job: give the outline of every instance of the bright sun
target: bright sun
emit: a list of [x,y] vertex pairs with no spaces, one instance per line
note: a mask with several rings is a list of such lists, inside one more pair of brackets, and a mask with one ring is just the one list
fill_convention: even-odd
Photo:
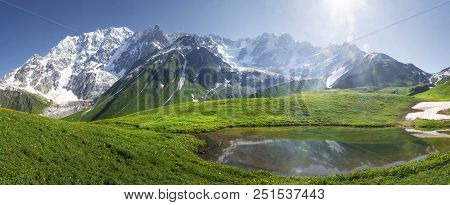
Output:
[[324,10],[324,16],[327,21],[328,25],[333,26],[334,31],[338,33],[342,33],[345,37],[347,41],[353,40],[355,36],[354,36],[357,18],[361,12],[366,6],[366,0],[322,0],[322,6]]

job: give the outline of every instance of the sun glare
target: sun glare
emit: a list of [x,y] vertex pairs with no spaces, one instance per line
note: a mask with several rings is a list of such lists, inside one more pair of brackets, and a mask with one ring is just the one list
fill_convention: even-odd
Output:
[[326,0],[326,2],[325,3],[328,8],[334,12],[348,12],[354,9],[358,4],[359,3],[358,0]]

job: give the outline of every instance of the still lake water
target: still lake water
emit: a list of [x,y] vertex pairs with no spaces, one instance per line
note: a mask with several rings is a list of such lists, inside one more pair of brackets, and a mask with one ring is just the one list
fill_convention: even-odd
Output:
[[399,128],[361,128],[339,127],[268,127],[264,128],[230,128],[210,133],[198,135],[207,141],[206,150],[200,155],[209,160],[213,160],[218,162],[251,170],[260,169],[283,175],[326,175],[350,172],[366,168],[374,168],[394,166],[408,161],[420,159],[431,153],[450,151],[450,138],[418,138]]

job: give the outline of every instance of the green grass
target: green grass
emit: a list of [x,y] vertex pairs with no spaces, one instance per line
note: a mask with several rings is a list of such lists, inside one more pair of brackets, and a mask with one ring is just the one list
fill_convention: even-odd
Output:
[[85,109],[83,110],[82,110],[78,112],[72,114],[63,118],[61,118],[62,120],[75,122],[78,121],[82,121],[82,119],[83,115],[88,111]]
[[41,114],[46,107],[50,106],[51,102],[43,98],[36,95],[24,92],[4,90],[0,90],[0,107],[19,111],[37,114]]
[[104,125],[85,123],[72,123],[1,109],[0,114],[0,135],[2,143],[0,145],[0,184],[7,184],[449,184],[449,166],[450,154],[443,154],[433,155],[424,160],[390,168],[360,171],[350,174],[325,177],[287,177],[274,175],[263,171],[245,171],[237,168],[203,160],[196,155],[197,147],[203,145],[202,141],[192,135],[181,134],[159,133],[147,130],[120,128]]
[[429,120],[419,119],[414,121],[414,126],[417,128],[450,128],[450,120]]
[[311,93],[272,99],[238,99],[179,104],[154,109],[125,117],[92,123],[76,122],[68,122],[4,109],[0,110],[0,184],[448,184],[450,180],[450,154],[435,154],[421,160],[390,168],[358,171],[350,174],[324,177],[291,177],[275,175],[264,171],[247,171],[237,168],[203,160],[196,154],[199,147],[204,146],[204,142],[190,133],[215,130],[225,127],[240,126],[260,126],[288,124],[368,126],[394,126],[403,111],[415,102],[414,98],[394,95],[364,94],[349,92],[328,91],[321,93]]
[[321,80],[314,79],[316,80],[311,80],[293,81],[286,83],[281,84],[271,87],[257,91],[256,93],[251,95],[251,97],[278,97],[305,92],[312,91],[318,91],[326,89],[326,87],[325,83]]
[[270,126],[289,125],[331,125],[352,126],[371,127],[394,126],[398,124],[398,120],[402,118],[404,112],[413,104],[417,102],[413,97],[369,93],[363,94],[355,92],[331,90],[331,91],[305,93],[278,98],[246,98],[176,104],[153,109],[119,118],[99,121],[95,123],[127,126],[147,129],[159,132],[188,133],[206,132],[228,127]]
[[411,94],[410,93],[410,89],[412,88],[406,87],[386,87],[388,88],[383,88],[379,90],[374,91],[378,93],[390,94],[407,95]]
[[[446,81],[448,82],[442,83],[440,84],[433,88],[432,88],[426,92],[415,95],[415,97],[422,101],[450,101],[450,81]],[[421,128],[425,129],[430,128],[450,128],[450,121],[448,120],[425,120],[419,119],[421,120],[415,120],[413,125],[417,128]],[[449,110],[445,110],[440,112],[440,114],[443,114],[450,115],[450,111]]]
[[371,93],[390,94],[394,94],[399,95],[410,96],[425,92],[428,90],[430,85],[426,84],[422,84],[420,85],[405,87],[373,87],[375,86],[361,87],[351,88],[351,90],[352,90],[364,93]]
[[432,101],[450,101],[450,81],[447,81],[447,82],[437,85],[436,87],[432,88],[426,92],[416,95],[416,97],[423,100]]

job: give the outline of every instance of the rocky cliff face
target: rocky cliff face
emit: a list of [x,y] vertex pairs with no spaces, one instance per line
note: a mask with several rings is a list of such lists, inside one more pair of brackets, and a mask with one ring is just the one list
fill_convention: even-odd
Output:
[[62,103],[80,100],[91,100],[97,97],[107,90],[118,79],[120,71],[112,72],[105,70],[108,64],[110,68],[114,66],[114,62],[110,62],[111,58],[116,52],[134,33],[126,28],[110,28],[108,29],[98,30],[94,32],[86,33],[80,36],[71,36],[67,37],[61,41],[44,56],[34,55],[21,66],[9,74],[5,76],[4,80],[6,84],[12,87],[20,88],[29,92],[39,94],[57,103]]

